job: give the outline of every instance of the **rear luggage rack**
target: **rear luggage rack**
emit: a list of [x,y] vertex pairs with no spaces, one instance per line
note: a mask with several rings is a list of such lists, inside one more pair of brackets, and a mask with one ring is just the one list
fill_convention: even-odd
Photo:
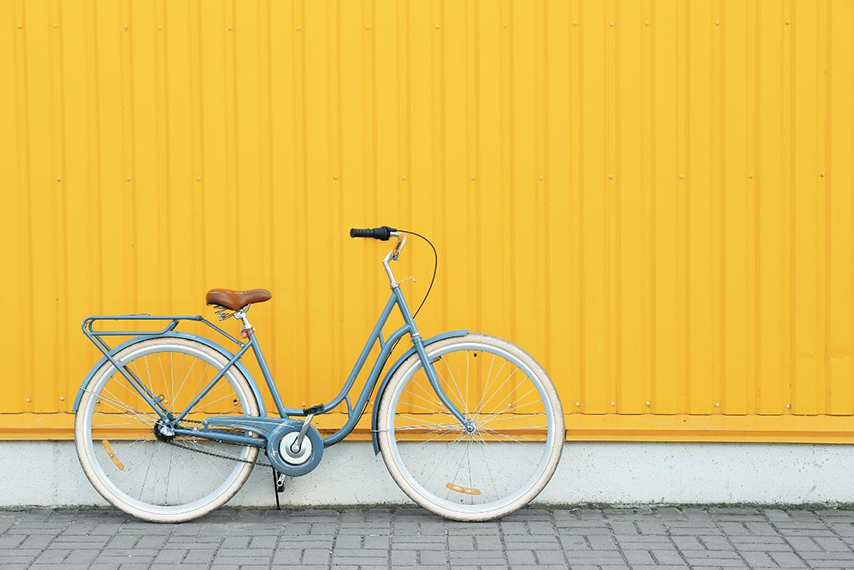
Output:
[[[116,365],[110,355],[113,350],[102,337],[115,336],[160,336],[175,330],[180,321],[191,321],[203,323],[241,347],[245,344],[200,315],[162,315],[140,314],[128,314],[126,315],[103,315],[87,317],[82,323],[83,332],[98,349],[112,364]],[[94,330],[94,323],[98,321],[170,321],[163,330],[148,331],[130,330],[110,331]]]

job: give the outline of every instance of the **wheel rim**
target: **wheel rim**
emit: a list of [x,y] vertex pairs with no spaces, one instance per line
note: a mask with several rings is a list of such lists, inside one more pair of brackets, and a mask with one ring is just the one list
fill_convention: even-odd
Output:
[[[123,506],[156,516],[177,517],[207,508],[219,500],[248,473],[252,466],[241,461],[252,461],[257,455],[257,448],[216,443],[199,438],[175,438],[173,442],[193,449],[185,449],[157,440],[154,433],[154,423],[158,416],[139,396],[115,367],[111,366],[94,384],[87,387],[88,399],[85,403],[83,432],[85,452],[94,475],[108,493]],[[222,367],[222,363],[203,351],[179,344],[151,344],[125,355],[121,361],[156,395],[163,394],[165,407],[179,413]],[[229,371],[194,408],[188,417],[198,422],[210,415],[249,415],[251,396],[243,385]],[[198,451],[228,455],[230,459],[217,458]]]
[[[476,426],[475,434],[466,434],[458,421],[439,402],[418,360],[407,370],[391,395],[386,426],[391,457],[403,479],[415,495],[437,507],[462,513],[479,514],[502,511],[534,491],[549,467],[549,461],[556,434],[554,414],[543,382],[525,362],[502,348],[480,342],[453,343],[429,352],[446,394]],[[472,374],[474,359],[478,361],[476,374]]]

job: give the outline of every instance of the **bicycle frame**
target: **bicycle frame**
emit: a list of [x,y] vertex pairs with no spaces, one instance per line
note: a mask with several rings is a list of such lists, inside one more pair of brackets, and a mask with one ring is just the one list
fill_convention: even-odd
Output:
[[[238,367],[250,383],[265,415],[257,386],[239,361],[251,349],[254,354],[271,394],[280,419],[268,418],[272,422],[292,421],[291,416],[306,417],[306,409],[285,407],[254,331],[250,329],[247,342],[242,342],[207,320],[200,316],[180,316],[122,315],[117,316],[92,316],[85,319],[82,325],[84,333],[152,408],[164,423],[172,427],[176,435],[199,437],[227,443],[264,447],[263,439],[207,428],[190,430],[179,426],[180,422],[192,409],[222,378],[234,366]],[[139,341],[140,337],[179,336],[174,330],[182,319],[202,322],[241,347],[234,354],[207,342],[230,360],[180,414],[172,418],[161,402],[161,398],[152,394],[141,380],[114,358],[123,347]],[[343,402],[347,404],[348,420],[339,430],[323,439],[325,448],[343,440],[353,431],[363,412],[395,345],[404,335],[409,334],[431,384],[440,400],[465,428],[470,422],[447,396],[435,370],[425,351],[425,343],[419,333],[402,292],[385,262],[391,278],[391,295],[341,390],[331,401],[312,412],[317,415],[331,412]],[[163,330],[149,332],[127,331],[94,331],[93,324],[100,320],[166,320],[171,321]],[[351,402],[349,395],[376,342],[380,344],[380,352],[354,406]],[[404,319],[404,324],[385,339],[382,331],[396,305]],[[117,348],[111,349],[101,336],[138,336]],[[88,378],[80,389],[74,407],[75,411]],[[460,336],[467,331],[456,331],[443,336]],[[403,361],[402,356],[390,373]],[[100,367],[100,363],[93,370],[90,376]],[[204,338],[188,335],[198,340]]]

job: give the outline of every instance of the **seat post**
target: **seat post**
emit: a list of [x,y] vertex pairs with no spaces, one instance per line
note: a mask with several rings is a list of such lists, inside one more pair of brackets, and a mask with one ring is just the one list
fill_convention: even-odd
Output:
[[237,311],[233,313],[234,318],[238,319],[242,322],[241,335],[244,338],[248,338],[254,333],[254,329],[251,325],[246,314],[250,306],[251,305],[246,305],[246,306]]

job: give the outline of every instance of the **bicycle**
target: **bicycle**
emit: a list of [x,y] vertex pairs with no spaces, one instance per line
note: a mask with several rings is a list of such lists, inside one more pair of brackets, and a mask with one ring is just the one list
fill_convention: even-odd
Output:
[[[423,340],[389,263],[398,260],[410,234],[428,240],[419,234],[385,226],[368,230],[351,229],[350,237],[397,241],[382,262],[392,293],[341,391],[329,403],[291,408],[284,405],[247,314],[251,306],[273,298],[265,289],[242,291],[212,289],[205,300],[216,309],[220,321],[233,318],[241,322],[241,340],[199,315],[122,315],[86,317],[81,328],[103,355],[84,380],[74,401],[76,447],[83,470],[95,489],[113,506],[137,518],[155,522],[184,522],[203,516],[230,500],[246,481],[256,464],[272,467],[279,487],[286,477],[304,476],[319,465],[325,449],[345,439],[356,426],[378,384],[371,420],[371,435],[375,453],[380,453],[393,479],[412,501],[445,518],[464,521],[484,521],[507,515],[527,504],[543,490],[558,465],[565,436],[563,411],[556,390],[543,368],[523,350],[505,340],[458,329]],[[274,401],[278,417],[268,417],[258,385],[240,360],[251,348]],[[206,337],[175,330],[181,321],[201,322],[238,346],[233,353]],[[98,321],[169,321],[161,331],[94,330]],[[345,403],[348,421],[339,429],[325,438],[311,422]],[[375,346],[380,350],[354,405],[349,393]],[[413,344],[379,379],[397,342],[408,333]],[[396,306],[405,323],[385,339],[383,328]],[[109,336],[133,336],[113,349],[106,343]]]

